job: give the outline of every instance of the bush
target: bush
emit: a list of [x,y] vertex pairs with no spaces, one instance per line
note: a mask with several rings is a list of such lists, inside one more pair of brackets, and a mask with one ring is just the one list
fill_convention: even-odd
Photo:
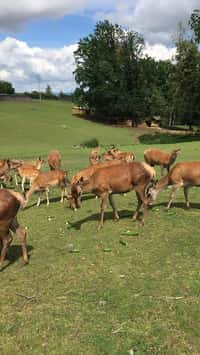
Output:
[[176,134],[158,133],[153,134],[155,135],[150,135],[148,134],[142,135],[138,138],[141,144],[164,144],[177,143],[195,141],[199,141],[200,139],[200,134],[184,134],[186,135],[180,134]]
[[93,138],[89,140],[82,143],[81,145],[84,147],[90,148],[94,148],[99,146],[99,142],[97,138]]

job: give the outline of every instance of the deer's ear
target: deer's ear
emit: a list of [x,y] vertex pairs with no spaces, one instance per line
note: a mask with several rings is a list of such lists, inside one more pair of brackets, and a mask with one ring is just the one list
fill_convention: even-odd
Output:
[[158,179],[156,179],[152,181],[151,182],[149,185],[149,189],[151,187],[155,187],[158,182]]
[[78,182],[79,187],[80,186],[84,186],[88,184],[89,183],[89,179],[82,176],[81,177]]
[[85,181],[83,176],[81,176],[77,182],[77,185],[82,186]]

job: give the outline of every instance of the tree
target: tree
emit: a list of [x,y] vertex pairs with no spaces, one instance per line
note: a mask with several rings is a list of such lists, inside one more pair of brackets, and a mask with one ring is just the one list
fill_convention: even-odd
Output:
[[200,10],[198,9],[196,9],[196,11],[195,9],[191,15],[189,22],[191,28],[194,32],[195,39],[197,43],[200,43]]
[[14,94],[15,90],[12,85],[12,84],[6,81],[0,81],[0,93],[7,94]]
[[152,58],[147,56],[141,60],[141,71],[140,69],[141,77],[142,89],[141,108],[141,112],[148,122],[155,115],[160,116],[163,124],[167,124],[172,121],[170,120],[172,107],[171,78],[172,74],[174,70],[174,65],[169,61],[156,61]]
[[45,90],[45,95],[47,98],[51,98],[53,96],[51,86],[49,85],[48,84]]
[[182,123],[187,123],[191,127],[194,123],[198,124],[200,116],[200,94],[199,90],[200,84],[200,54],[197,46],[192,39],[190,40],[185,39],[180,35],[177,45],[176,64],[174,76],[174,85],[175,91],[176,107],[179,114],[182,118]]
[[143,38],[136,32],[123,30],[120,26],[111,24],[107,21],[97,23],[94,33],[79,41],[78,48],[74,53],[76,62],[75,77],[78,87],[75,92],[75,96],[76,102],[80,103],[94,112],[110,119],[111,116],[114,119],[131,117],[135,120],[139,120],[140,116],[141,90],[141,86],[139,71],[140,64],[139,60],[143,44]]

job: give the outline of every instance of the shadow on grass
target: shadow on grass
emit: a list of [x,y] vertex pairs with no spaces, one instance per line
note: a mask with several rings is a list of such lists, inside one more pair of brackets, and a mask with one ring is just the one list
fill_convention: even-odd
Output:
[[[60,196],[58,197],[54,197],[49,199],[50,204],[53,203],[61,202],[60,201],[61,197]],[[84,195],[81,199],[81,201],[84,201],[95,198],[95,196],[93,195]],[[37,202],[36,202],[32,203],[32,204],[25,207],[24,210],[27,210],[37,205]],[[46,205],[46,199],[45,197],[42,201],[41,199],[40,205]],[[64,204],[69,201],[65,196],[63,205],[65,206]],[[69,207],[68,205],[67,207]]]
[[[2,272],[4,270],[13,264],[19,259],[22,257],[22,250],[21,245],[11,245],[8,250],[7,256],[6,258],[8,261],[8,263],[4,265],[3,266],[1,269]],[[27,251],[29,259],[30,261],[30,257],[31,257],[29,253],[33,250],[33,246],[29,245],[27,245]],[[22,262],[22,266],[25,266],[29,264],[23,264]]]
[[[188,211],[193,208],[194,209],[200,209],[200,203],[194,203],[190,202],[190,206],[189,210],[188,208],[187,209],[184,202],[173,202],[169,210],[169,211],[173,210],[173,207],[176,208],[187,210],[188,210]],[[164,207],[164,209],[166,209],[168,202],[162,202],[160,203],[156,203],[148,207],[150,207],[153,211],[156,208],[160,207]],[[167,213],[167,210],[166,211]]]
[[[76,222],[70,224],[70,227],[76,229],[76,230],[80,230],[82,225],[85,223],[93,221],[97,221],[97,225],[100,220],[100,213],[95,213]],[[134,211],[124,210],[120,210],[122,211],[118,211],[120,219],[130,218],[131,220]],[[113,212],[109,211],[104,213],[104,222],[112,220],[113,222]],[[139,217],[140,217],[141,212],[140,214],[139,212]],[[139,218],[137,219],[139,220]]]
[[[49,200],[50,204],[53,203],[59,202],[61,198],[59,197],[53,197],[55,198],[50,198]],[[30,205],[26,206],[24,210],[27,210],[37,205],[37,202],[35,202]],[[46,204],[47,202],[45,197],[42,201],[41,199],[40,205]]]

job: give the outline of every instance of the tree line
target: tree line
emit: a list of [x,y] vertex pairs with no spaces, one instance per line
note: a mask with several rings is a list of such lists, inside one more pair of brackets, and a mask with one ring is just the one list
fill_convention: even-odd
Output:
[[77,87],[74,93],[74,99],[77,104],[84,107],[101,120],[121,120],[130,119],[136,124],[145,119],[150,119],[154,116],[160,116],[164,125],[182,124],[195,125],[200,124],[200,53],[198,47],[200,40],[200,10],[194,10],[189,21],[191,32],[185,32],[181,25],[175,40],[176,48],[176,54],[173,61],[156,61],[151,57],[143,55],[144,45],[144,38],[135,31],[126,31],[120,26],[111,24],[108,20],[97,23],[93,33],[79,41],[75,56],[76,68],[74,72]]
[[[50,85],[47,85],[46,89],[44,91],[40,91],[34,90],[30,92],[27,91],[21,94],[18,95],[23,96],[27,96],[33,99],[40,99],[55,100],[59,100],[72,101],[72,94],[67,94],[61,91],[57,94],[54,94]],[[0,94],[4,94],[11,95],[15,94],[15,89],[11,83],[9,82],[0,80]]]

